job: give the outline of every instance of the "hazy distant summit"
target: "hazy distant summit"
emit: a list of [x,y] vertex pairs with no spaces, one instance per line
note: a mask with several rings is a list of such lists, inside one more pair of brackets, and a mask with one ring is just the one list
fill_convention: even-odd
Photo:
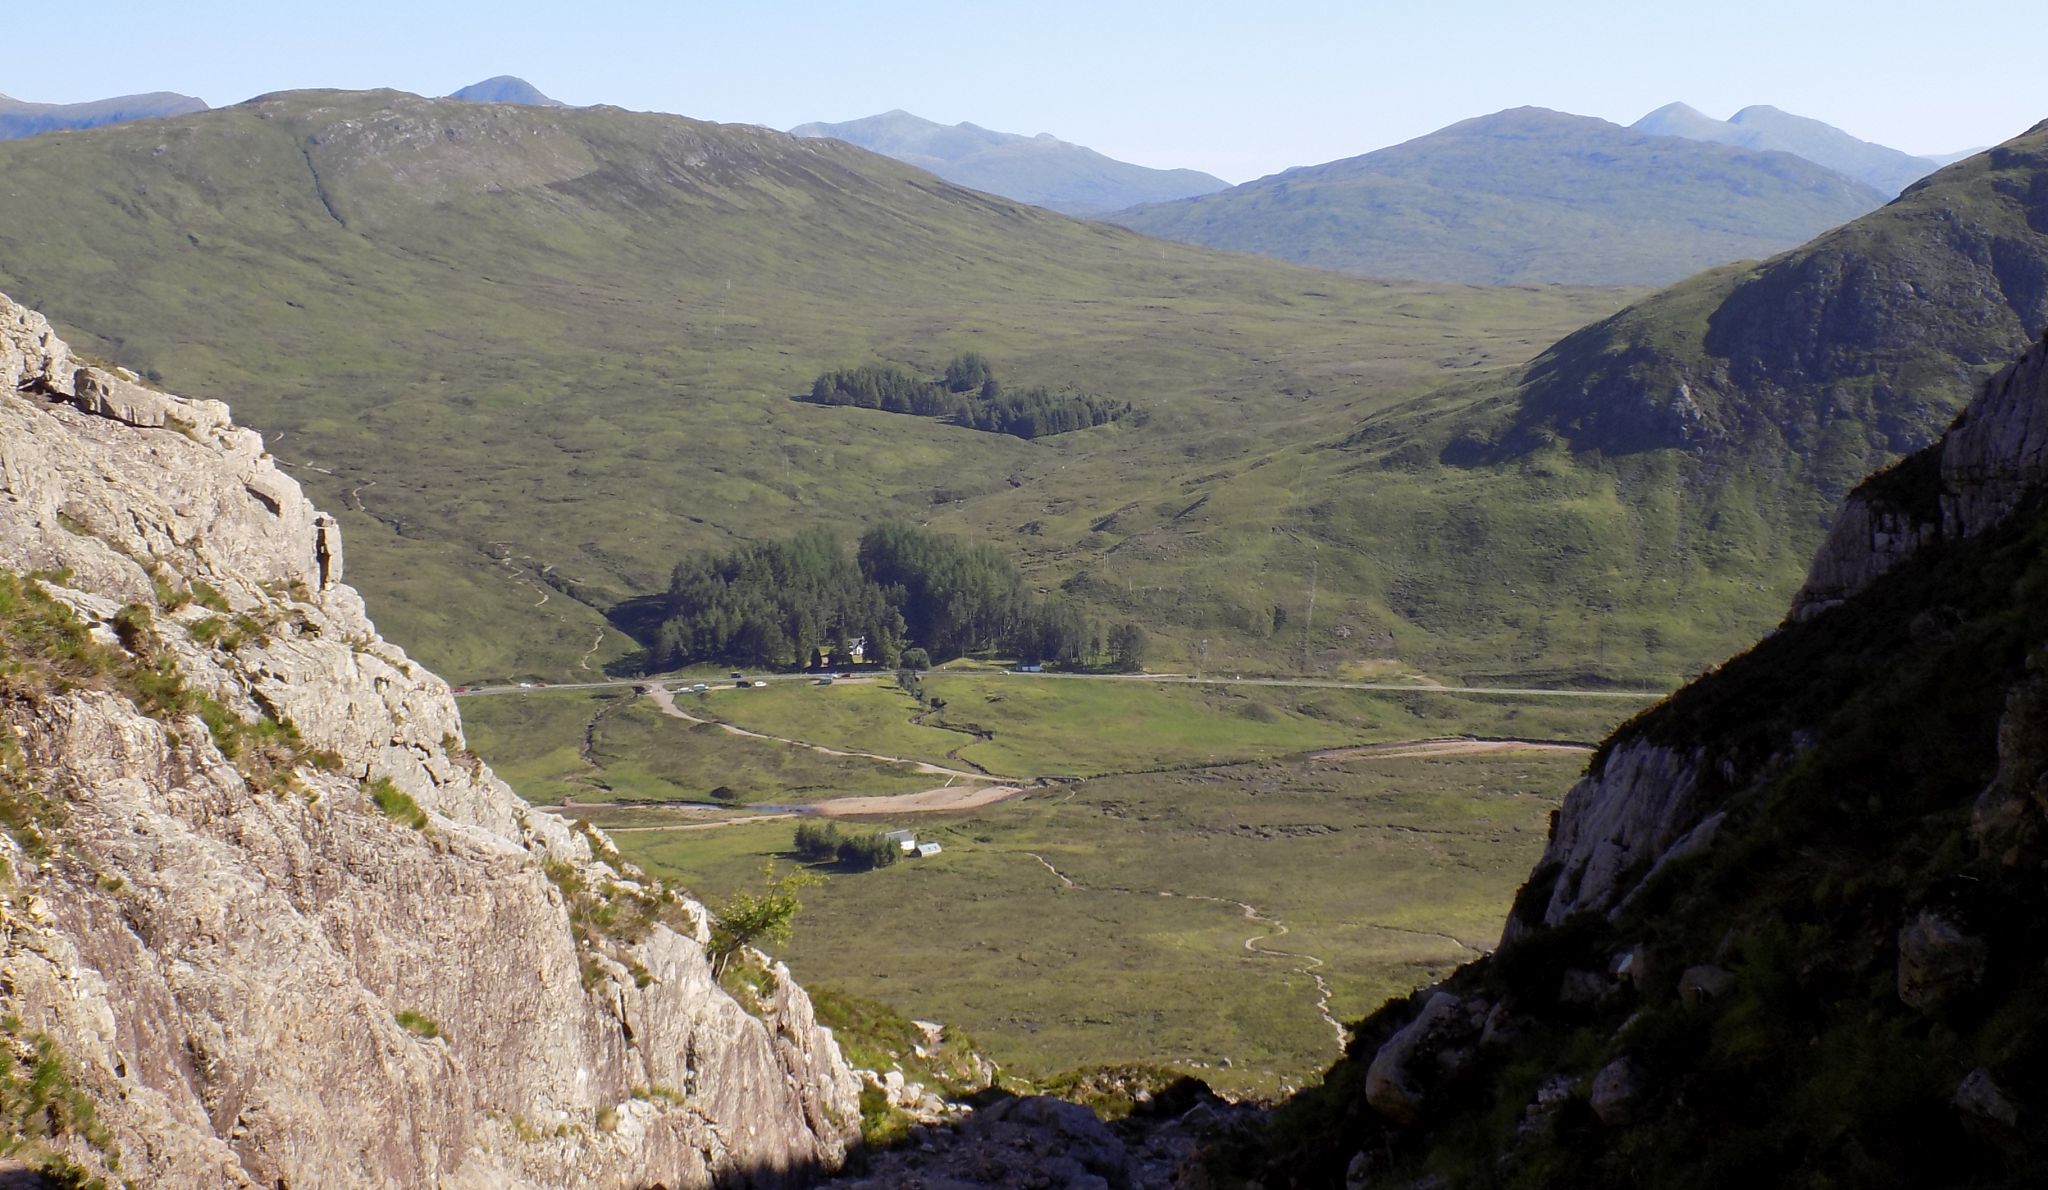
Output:
[[841,123],[809,122],[789,130],[794,136],[835,138],[921,168],[958,184],[1075,215],[1100,214],[1142,203],[1168,201],[1227,189],[1228,182],[1191,169],[1160,170],[1124,162],[1046,134],[1026,136],[987,129],[966,122],[948,127],[901,110]]
[[1652,135],[1671,136],[1760,150],[1789,152],[1859,180],[1892,197],[1908,185],[1964,153],[1944,159],[1919,157],[1857,138],[1839,128],[1766,105],[1747,106],[1726,121],[1712,118],[1685,104],[1673,102],[1646,115],[1630,127]]
[[1118,212],[1111,220],[1147,234],[1213,247],[1258,253],[1303,264],[1380,276],[1486,284],[1661,285],[1729,261],[1770,256],[1878,207],[1887,197],[1874,188],[1798,156],[1649,134],[1590,118],[1527,106],[1468,120],[1402,144],[1340,161],[1293,169],[1215,194]]
[[499,75],[464,87],[452,93],[448,98],[476,103],[506,103],[542,107],[562,107],[567,105],[546,95],[527,81],[511,75]]
[[86,128],[141,119],[173,116],[208,110],[208,104],[196,97],[167,92],[154,92],[69,104],[50,104],[23,102],[0,93],[0,140],[14,139],[55,131]]

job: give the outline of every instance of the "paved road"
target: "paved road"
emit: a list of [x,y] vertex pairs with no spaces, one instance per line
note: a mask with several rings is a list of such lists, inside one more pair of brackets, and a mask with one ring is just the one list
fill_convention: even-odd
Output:
[[[981,676],[998,673],[1015,680],[1115,681],[1165,684],[1232,685],[1336,689],[1477,696],[1495,696],[1618,699],[1648,702],[1665,698],[1665,691],[1582,690],[1353,681],[1300,677],[1197,676],[1172,673],[1115,674],[1025,673],[968,670],[964,671],[933,671],[926,676],[942,679],[953,676]],[[691,685],[691,679],[663,678],[524,686],[516,685],[481,686],[458,692],[457,697],[530,693],[547,690],[630,689],[655,682],[670,689]],[[757,674],[750,680],[809,683],[818,681],[815,674]],[[714,688],[731,687],[732,679],[705,680]]]

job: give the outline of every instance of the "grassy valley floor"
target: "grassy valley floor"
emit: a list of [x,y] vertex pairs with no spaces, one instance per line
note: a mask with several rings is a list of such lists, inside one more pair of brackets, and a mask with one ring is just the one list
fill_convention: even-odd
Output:
[[941,854],[863,873],[822,865],[784,957],[807,985],[837,988],[966,1030],[1013,1074],[1041,1078],[1083,1065],[1130,1061],[1181,1066],[1232,1092],[1268,1094],[1310,1078],[1339,1051],[1338,1026],[1493,945],[1509,898],[1541,848],[1549,814],[1585,762],[1580,748],[1401,742],[1467,736],[1593,742],[1648,699],[1523,697],[1055,679],[967,672],[928,675],[921,703],[888,679],[821,686],[793,681],[675,698],[679,718],[636,690],[541,690],[463,700],[473,746],[529,799],[606,827],[629,859],[713,902],[760,883],[763,864],[792,865],[793,806],[948,787],[1022,789],[1021,794],[963,811],[839,818],[841,829],[911,829],[944,847]]

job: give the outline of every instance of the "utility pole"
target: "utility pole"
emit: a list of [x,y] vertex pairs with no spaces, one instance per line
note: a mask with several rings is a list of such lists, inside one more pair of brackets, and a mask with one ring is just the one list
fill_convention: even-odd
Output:
[[1194,676],[1199,680],[1208,663],[1210,642],[1208,638],[1203,638],[1200,642],[1200,651],[1198,664]]

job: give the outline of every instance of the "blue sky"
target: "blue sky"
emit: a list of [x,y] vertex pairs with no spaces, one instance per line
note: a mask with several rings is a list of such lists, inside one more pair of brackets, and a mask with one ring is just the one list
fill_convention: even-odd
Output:
[[1202,168],[1232,181],[1384,147],[1470,116],[1527,103],[1625,122],[1676,98],[1721,118],[1750,103],[1769,103],[1915,153],[1994,144],[2048,117],[2048,76],[2029,65],[2042,22],[2035,5],[2011,0],[1734,1],[1713,6],[1475,0],[1238,3],[1039,0],[1029,4],[879,0],[869,3],[730,2],[606,3],[355,0],[347,5],[277,5],[194,0],[67,0],[10,16],[11,51],[0,60],[0,91],[21,99],[62,103],[133,91],[178,90],[221,105],[282,88],[387,86],[434,95],[497,73],[519,74],[558,98],[785,128],[811,119],[844,120],[893,108],[1015,132],[1048,132],[1140,164]]

